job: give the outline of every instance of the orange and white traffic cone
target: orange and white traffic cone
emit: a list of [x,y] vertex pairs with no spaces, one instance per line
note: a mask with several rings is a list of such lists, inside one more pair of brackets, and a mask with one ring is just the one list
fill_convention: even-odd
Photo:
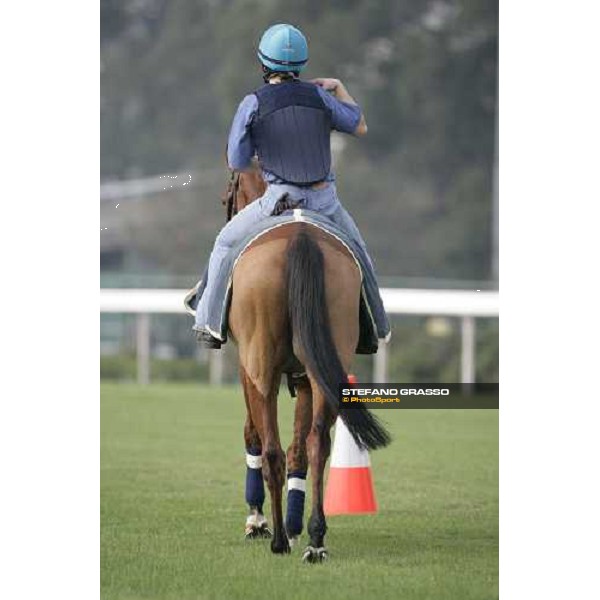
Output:
[[[371,472],[370,458],[368,452],[359,448],[342,420],[338,417],[327,485],[324,500],[324,509],[325,515],[377,513],[377,506]],[[348,375],[348,383],[356,383],[356,378],[352,375]]]

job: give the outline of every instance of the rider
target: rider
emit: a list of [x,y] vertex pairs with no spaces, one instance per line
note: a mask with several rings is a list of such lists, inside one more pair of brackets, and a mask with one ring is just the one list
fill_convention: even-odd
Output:
[[[264,85],[244,98],[237,109],[228,139],[227,158],[231,169],[241,171],[250,168],[253,157],[258,156],[264,179],[269,184],[264,195],[241,210],[219,233],[208,265],[206,288],[211,286],[221,261],[255,224],[271,214],[278,199],[286,192],[304,208],[318,212],[328,217],[366,250],[364,242],[352,218],[342,206],[337,196],[334,176],[331,167],[330,136],[331,129],[360,137],[367,133],[367,126],[363,112],[339,79],[319,78],[306,83],[298,78],[308,60],[308,43],[301,31],[288,24],[278,24],[267,29],[260,40],[258,57],[262,65]],[[210,348],[220,348],[221,342],[207,330],[207,288],[196,308],[196,330],[200,341]],[[375,316],[380,337],[385,337],[390,331],[382,306]]]

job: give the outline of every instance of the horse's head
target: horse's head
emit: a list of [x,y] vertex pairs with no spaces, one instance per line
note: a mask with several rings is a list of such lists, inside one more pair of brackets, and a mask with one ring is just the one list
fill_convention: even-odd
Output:
[[266,189],[266,183],[264,180],[257,160],[254,159],[249,169],[241,172],[231,170],[231,177],[222,200],[226,208],[227,216],[227,222],[241,210],[246,206],[263,195]]

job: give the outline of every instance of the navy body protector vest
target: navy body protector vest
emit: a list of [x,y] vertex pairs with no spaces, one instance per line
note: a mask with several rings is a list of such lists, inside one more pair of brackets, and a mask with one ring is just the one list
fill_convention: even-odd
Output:
[[258,102],[258,112],[251,126],[251,130],[261,167],[287,182],[298,185],[309,185],[323,180],[329,173],[331,166],[330,137],[331,127],[331,110],[327,107],[314,84],[295,80],[276,84],[267,84],[255,91]]

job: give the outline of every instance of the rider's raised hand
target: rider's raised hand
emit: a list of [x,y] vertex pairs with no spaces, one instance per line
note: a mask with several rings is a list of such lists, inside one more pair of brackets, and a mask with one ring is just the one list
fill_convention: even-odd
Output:
[[321,87],[326,91],[334,92],[341,86],[341,82],[339,79],[329,78],[316,78],[311,80],[311,82]]

